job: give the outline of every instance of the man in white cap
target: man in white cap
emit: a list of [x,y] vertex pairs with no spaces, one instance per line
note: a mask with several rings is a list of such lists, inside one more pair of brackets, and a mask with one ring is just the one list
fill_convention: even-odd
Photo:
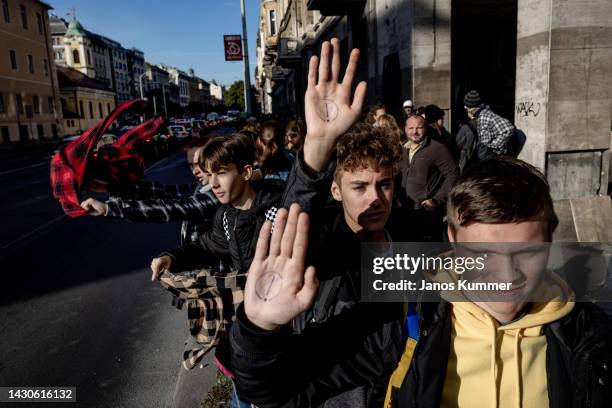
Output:
[[414,114],[414,111],[413,104],[412,100],[408,99],[403,102],[403,108],[406,115],[406,117],[408,117]]

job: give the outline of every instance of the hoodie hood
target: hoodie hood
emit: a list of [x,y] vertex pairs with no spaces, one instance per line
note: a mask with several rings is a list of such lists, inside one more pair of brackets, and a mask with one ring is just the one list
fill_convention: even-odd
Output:
[[[564,281],[553,273],[547,271],[540,289],[546,292],[540,299],[551,299],[550,301],[527,304],[520,315],[514,320],[505,324],[500,324],[488,313],[472,302],[466,301],[451,301],[453,326],[451,349],[444,393],[445,401],[455,401],[454,405],[476,407],[499,407],[548,406],[546,363],[546,338],[544,332],[544,326],[560,319],[571,312],[574,306],[573,295]],[[489,397],[485,397],[485,391],[489,389]]]

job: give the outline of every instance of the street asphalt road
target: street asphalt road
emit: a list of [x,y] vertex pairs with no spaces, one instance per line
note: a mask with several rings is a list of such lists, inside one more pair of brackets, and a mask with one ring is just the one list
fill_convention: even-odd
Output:
[[[178,310],[170,305],[171,297],[159,284],[150,281],[149,263],[160,251],[178,245],[180,227],[179,223],[161,224],[136,224],[91,217],[72,219],[65,216],[52,196],[49,181],[49,151],[12,164],[0,164],[0,186],[3,198],[0,203],[0,257],[2,272],[0,303],[0,386],[76,386],[77,407],[170,407],[177,388],[182,352],[189,336],[185,310]],[[145,180],[173,183],[192,182],[182,151],[179,150],[149,167]],[[200,387],[201,396],[194,399],[202,401],[208,387]],[[214,371],[211,367],[209,376],[214,382]],[[30,405],[22,403],[13,406],[24,407]]]

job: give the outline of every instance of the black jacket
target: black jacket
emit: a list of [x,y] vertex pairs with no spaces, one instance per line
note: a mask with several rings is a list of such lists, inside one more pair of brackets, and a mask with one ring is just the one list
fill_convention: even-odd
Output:
[[264,332],[248,324],[242,306],[230,333],[232,371],[236,377],[236,386],[241,399],[250,401],[261,407],[276,406],[314,407],[332,401],[353,407],[381,407],[388,381],[402,351],[402,306],[394,303],[360,303],[361,273],[360,242],[344,221],[341,214],[317,233],[318,239],[314,240],[318,255],[317,275],[320,285],[313,308],[296,317],[292,324],[270,332]]
[[[571,313],[559,320],[544,327],[547,340],[546,370],[549,402],[551,408],[588,407],[612,407],[612,321],[597,307],[588,303],[577,303]],[[424,303],[419,306],[421,316],[420,335],[410,369],[401,387],[395,395],[394,407],[440,407],[450,348],[452,324],[449,304],[445,302],[439,303]]]
[[434,199],[439,206],[445,206],[447,197],[458,175],[458,171],[456,163],[448,149],[440,143],[427,137],[424,142],[424,146],[419,149],[413,156],[412,161],[409,160],[409,153],[407,148],[402,148],[403,156],[401,164],[401,169],[402,179],[401,184],[408,198],[412,200],[416,205],[427,199]]
[[273,180],[261,180],[251,185],[258,192],[251,208],[247,210],[237,209],[227,204],[218,208],[213,219],[211,228],[207,231],[196,241],[162,253],[172,258],[172,269],[176,272],[198,268],[208,264],[215,259],[222,260],[234,270],[244,273],[248,271],[255,252],[256,244],[261,228],[266,219],[273,220],[279,207],[289,208],[291,204],[295,202],[300,203],[305,212],[310,212],[311,208],[324,202],[329,193],[329,185],[334,168],[333,163],[324,171],[315,177],[308,176],[304,169],[303,154],[301,151],[288,178],[286,184]]

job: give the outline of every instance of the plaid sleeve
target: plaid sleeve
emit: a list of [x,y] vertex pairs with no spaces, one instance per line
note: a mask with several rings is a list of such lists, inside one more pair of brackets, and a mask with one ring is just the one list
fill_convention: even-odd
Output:
[[507,144],[515,129],[513,125],[506,119],[498,115],[487,109],[479,117],[479,138],[480,142],[493,149],[498,154],[504,154],[506,151]]
[[112,190],[110,193],[111,197],[116,197],[133,200],[156,199],[174,198],[191,196],[197,187],[197,183],[185,184],[178,185],[158,183],[159,182],[140,182],[130,186],[124,186],[118,189]]
[[204,193],[181,198],[165,199],[127,200],[114,198],[107,201],[108,210],[106,216],[108,218],[123,219],[134,222],[154,222],[161,223],[178,221],[197,220],[202,221],[211,220],[220,204],[214,195],[208,193]]

